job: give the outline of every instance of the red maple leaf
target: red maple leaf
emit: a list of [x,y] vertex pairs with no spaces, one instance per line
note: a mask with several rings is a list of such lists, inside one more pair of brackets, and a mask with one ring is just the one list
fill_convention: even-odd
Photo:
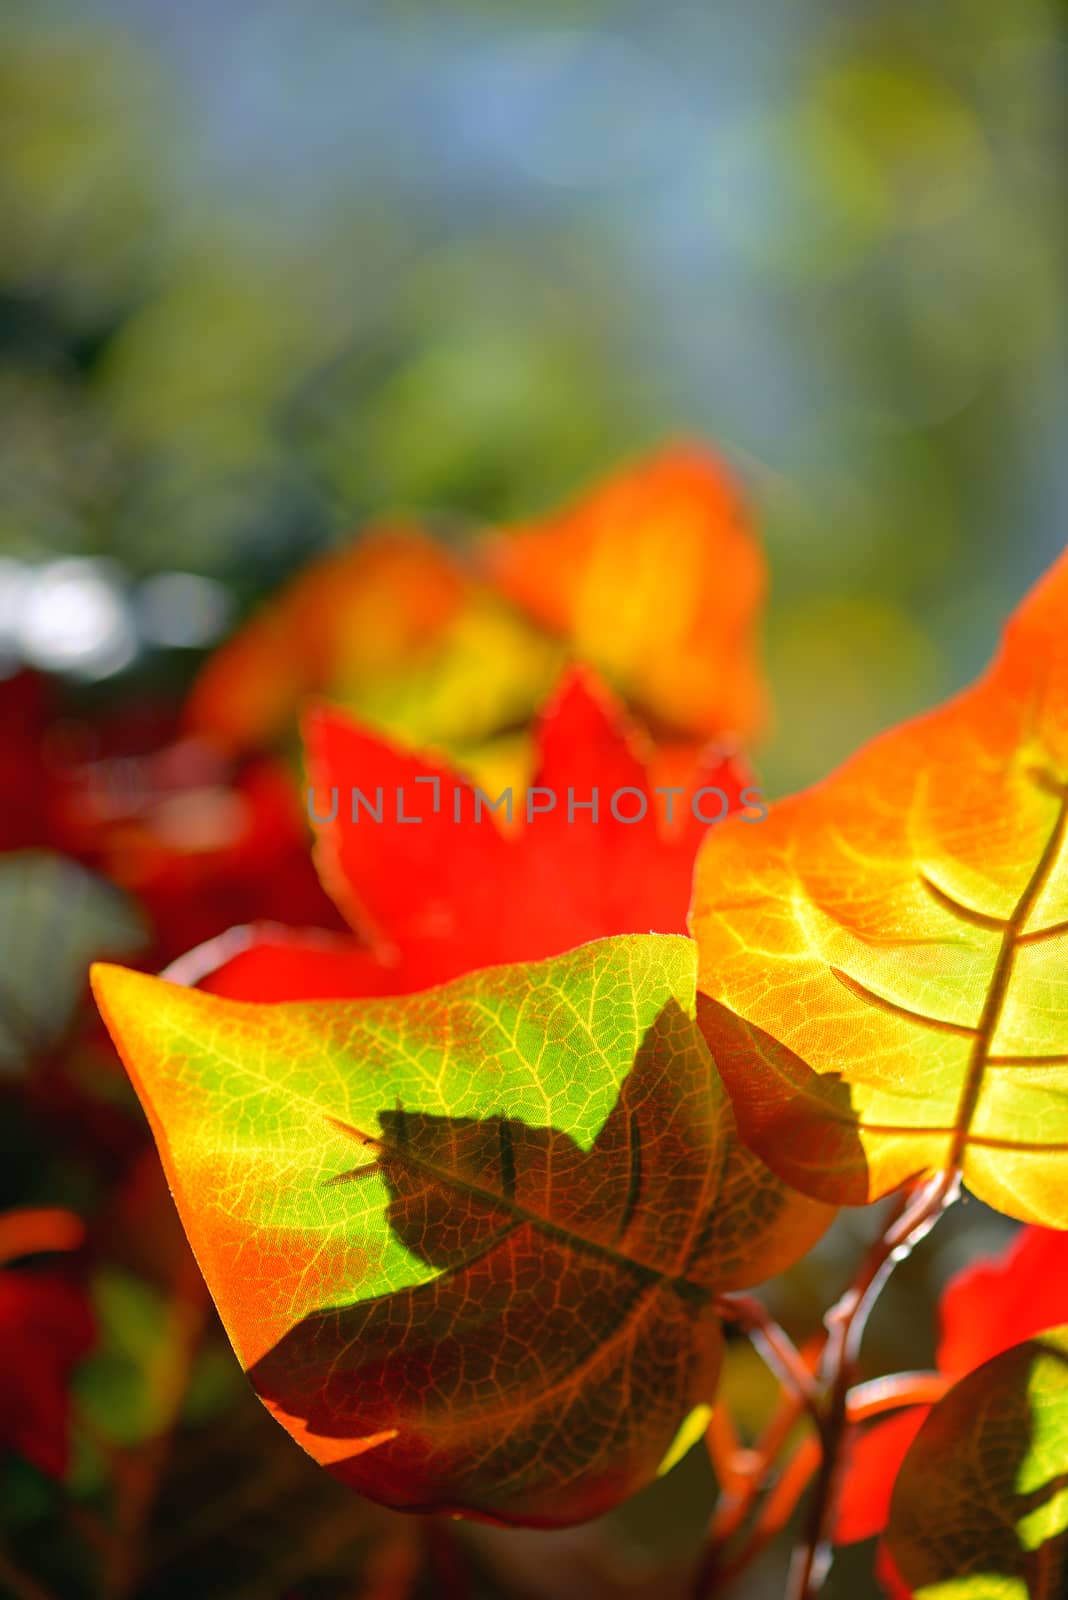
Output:
[[332,709],[315,709],[305,721],[311,803],[322,817],[336,809],[336,818],[318,824],[317,857],[321,878],[359,938],[262,926],[237,931],[191,957],[173,974],[234,998],[269,1000],[409,993],[486,966],[539,959],[620,932],[684,932],[694,855],[708,824],[755,801],[740,758],[719,748],[706,753],[684,783],[658,784],[633,728],[592,677],[576,670],[567,677],[538,722],[534,783],[512,797],[512,817],[450,767],[430,757],[413,754]]

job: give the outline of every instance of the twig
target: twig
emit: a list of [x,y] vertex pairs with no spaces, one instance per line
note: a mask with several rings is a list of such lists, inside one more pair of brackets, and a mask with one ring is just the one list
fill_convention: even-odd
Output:
[[949,1381],[943,1374],[936,1372],[906,1372],[878,1378],[855,1386],[849,1390],[846,1407],[848,1422],[852,1425],[889,1411],[911,1406],[935,1404],[944,1396],[949,1386]]
[[794,1393],[817,1420],[822,1396],[811,1368],[785,1331],[756,1297],[730,1294],[721,1296],[717,1302],[717,1311],[724,1320],[733,1322],[744,1330],[769,1368],[785,1387]]
[[767,1489],[781,1454],[806,1410],[805,1403],[793,1389],[784,1390],[780,1404],[765,1430],[751,1448],[739,1448],[732,1464],[732,1484],[728,1487],[723,1485],[710,1524],[703,1557],[692,1580],[691,1592],[694,1600],[719,1592],[729,1572],[732,1582],[755,1551],[733,1557],[728,1555],[727,1546],[749,1521],[762,1495]]
[[824,1398],[818,1414],[822,1457],[803,1538],[794,1555],[784,1600],[814,1600],[825,1578],[832,1558],[830,1534],[834,1516],[843,1447],[849,1421],[848,1401],[866,1321],[891,1271],[926,1234],[959,1193],[959,1173],[944,1173],[904,1195],[880,1237],[873,1243],[854,1282],[824,1319],[827,1333],[819,1375]]
[[714,1406],[705,1435],[706,1445],[716,1477],[720,1495],[735,1495],[749,1484],[751,1473],[746,1467],[748,1452],[744,1452],[725,1399],[720,1398]]
[[758,1519],[748,1537],[734,1555],[715,1569],[715,1594],[723,1593],[768,1546],[787,1524],[800,1498],[818,1467],[821,1459],[819,1441],[810,1434],[802,1440],[768,1493]]

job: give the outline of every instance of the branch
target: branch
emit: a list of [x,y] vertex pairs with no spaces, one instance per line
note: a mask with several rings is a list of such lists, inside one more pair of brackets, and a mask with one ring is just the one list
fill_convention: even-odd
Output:
[[716,1308],[721,1318],[738,1326],[746,1333],[766,1364],[787,1390],[795,1394],[818,1422],[821,1393],[811,1368],[786,1332],[759,1300],[751,1296],[729,1294],[718,1297]]
[[892,1270],[927,1233],[959,1193],[959,1172],[945,1173],[906,1193],[892,1214],[881,1236],[872,1245],[854,1282],[824,1319],[827,1333],[819,1374],[823,1395],[819,1423],[822,1457],[803,1540],[796,1550],[784,1600],[813,1600],[822,1586],[832,1559],[831,1535],[844,1444],[849,1423],[848,1404],[864,1328],[876,1300]]
[[847,1421],[851,1425],[892,1410],[919,1405],[932,1406],[943,1397],[950,1386],[949,1380],[939,1372],[906,1372],[878,1378],[853,1386],[847,1396]]

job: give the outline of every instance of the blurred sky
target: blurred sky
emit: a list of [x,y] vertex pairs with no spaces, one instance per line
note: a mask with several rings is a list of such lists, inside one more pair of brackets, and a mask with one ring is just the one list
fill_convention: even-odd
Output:
[[[1053,0],[950,0],[936,7],[885,0],[629,4],[281,3],[277,0],[9,0],[0,17],[0,550],[0,653],[17,654],[26,615],[58,614],[40,599],[41,566],[82,606],[88,582],[120,596],[134,620],[89,667],[121,687],[179,646],[191,662],[219,628],[307,558],[371,515],[404,507],[466,522],[535,512],[631,453],[678,433],[715,440],[745,478],[767,542],[774,587],[767,639],[779,720],[764,761],[773,790],[815,778],[867,734],[955,689],[983,663],[1001,618],[1063,544],[1067,498],[1063,163],[1067,26]],[[157,614],[166,590],[135,587],[161,571],[205,577],[188,639]],[[42,622],[31,644],[46,664],[58,630]]]

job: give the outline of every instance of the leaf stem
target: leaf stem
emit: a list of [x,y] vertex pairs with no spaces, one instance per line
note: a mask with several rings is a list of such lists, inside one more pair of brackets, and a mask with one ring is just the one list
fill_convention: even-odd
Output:
[[748,1537],[734,1554],[715,1569],[715,1594],[723,1593],[765,1549],[785,1527],[820,1462],[820,1448],[818,1440],[809,1433],[799,1444],[770,1488],[760,1514]]
[[[756,1528],[737,1555],[728,1556],[726,1546],[745,1526],[772,1478],[776,1464],[806,1410],[805,1404],[792,1388],[783,1393],[779,1407],[762,1434],[752,1447],[740,1447],[731,1462],[727,1478],[720,1481],[720,1493],[710,1525],[704,1554],[692,1583],[692,1596],[697,1600],[720,1591],[726,1581],[733,1581],[760,1550],[755,1548]],[[719,1456],[714,1453],[713,1458],[718,1470]],[[805,1485],[799,1484],[798,1494]]]
[[759,1300],[751,1296],[730,1294],[721,1296],[717,1302],[717,1309],[723,1320],[732,1322],[746,1332],[757,1351],[773,1373],[787,1389],[796,1395],[817,1421],[822,1397],[811,1367],[785,1331]]
[[851,1388],[847,1397],[847,1420],[851,1425],[892,1410],[921,1405],[932,1406],[945,1395],[950,1382],[939,1372],[905,1372],[874,1379]]
[[817,1415],[822,1455],[803,1538],[794,1554],[784,1600],[813,1600],[821,1588],[832,1561],[831,1537],[844,1445],[850,1420],[849,1403],[862,1336],[870,1313],[893,1268],[910,1253],[959,1194],[959,1172],[946,1172],[904,1193],[894,1209],[884,1229],[869,1250],[854,1281],[824,1319],[827,1334],[818,1374],[823,1396]]

